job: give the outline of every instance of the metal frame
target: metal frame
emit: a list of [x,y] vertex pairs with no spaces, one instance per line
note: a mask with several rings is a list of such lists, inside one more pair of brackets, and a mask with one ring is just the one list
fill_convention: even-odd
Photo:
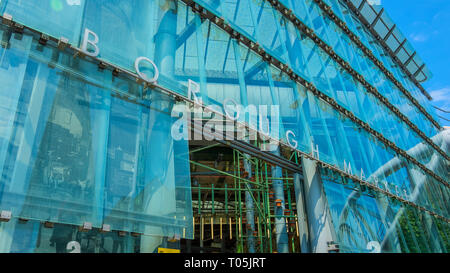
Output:
[[[313,30],[300,21],[293,13],[293,12],[277,0],[266,0],[285,17],[289,20],[303,33],[304,33],[328,54],[333,59],[347,71],[355,80],[360,82],[364,86],[368,92],[372,94],[377,98],[396,115],[410,127],[426,141],[427,136],[402,113],[377,91],[377,89],[373,86],[347,62],[341,57],[327,44],[316,35]],[[348,35],[348,36],[380,70],[418,109],[437,129],[441,129],[440,124],[436,121],[433,118],[394,76],[373,54],[346,25],[343,21],[337,17],[330,7],[321,0],[314,0],[324,13],[324,15],[329,16],[342,31]],[[433,146],[432,142],[428,142]]]
[[[314,85],[294,72],[290,67],[268,53],[257,43],[250,38],[234,29],[222,18],[218,17],[207,9],[197,3],[193,0],[181,0],[187,5],[192,8],[193,12],[199,14],[200,17],[211,21],[228,33],[239,42],[243,44],[253,51],[260,55],[263,59],[276,67],[289,76],[293,80],[304,86],[312,92],[315,96],[324,101],[374,136],[381,142],[419,167],[428,174],[449,188],[450,186],[446,181],[427,168],[414,158],[408,155],[405,151],[401,149],[393,142],[385,138],[382,134],[371,128],[368,124],[361,120],[352,113],[343,107],[335,100],[319,90]],[[392,110],[397,116],[402,117],[405,122],[431,146],[446,159],[450,161],[450,157],[443,151],[430,139],[411,122],[396,108],[360,75],[350,67],[350,65],[341,59],[345,68],[353,71],[353,75],[363,82],[370,92],[375,95],[378,99]],[[297,25],[301,31],[310,36],[317,44],[330,52],[333,52],[330,46],[326,45],[318,36],[314,34],[312,30],[296,19]],[[276,2],[278,7],[282,7],[280,3],[276,0],[270,0]],[[332,57],[337,59],[341,58],[334,53]],[[287,8],[284,8],[284,14],[289,13]],[[291,11],[291,17],[293,16]]]
[[[368,29],[374,37],[376,37],[378,41],[390,56],[392,60],[396,63],[409,78],[420,90],[430,101],[432,98],[425,89],[424,89],[416,78],[417,75],[423,71],[424,65],[420,66],[414,61],[415,64],[418,69],[414,73],[410,72],[407,68],[407,63],[402,63],[397,56],[396,56],[403,47],[407,40],[406,39],[401,42],[398,39],[398,37],[393,36],[397,41],[399,43],[399,47],[394,51],[386,44],[387,39],[392,35],[393,31],[396,27],[395,25],[390,29],[385,37],[380,37],[378,34],[364,16],[360,12],[366,3],[376,15],[378,13],[371,6],[367,4],[366,0],[362,0],[361,4],[359,8],[355,7],[350,0],[342,0],[348,7],[360,20]],[[405,49],[406,54],[411,58],[411,54]],[[423,73],[425,77],[425,82],[427,79],[427,75]],[[380,20],[386,25],[382,19]],[[416,53],[414,51],[413,55]]]
[[[207,18],[229,33],[240,42],[246,45],[252,50],[259,54],[266,60],[289,75],[292,79],[306,87],[315,95],[319,98],[325,101],[366,130],[381,141],[392,148],[404,157],[418,166],[428,174],[449,188],[448,183],[416,160],[408,155],[394,144],[386,139],[379,133],[370,128],[369,125],[356,118],[352,113],[338,105],[336,101],[321,92],[313,85],[294,73],[288,66],[282,63],[263,50],[258,44],[234,30],[220,18],[204,9],[190,0],[182,0],[195,6],[195,11],[200,14],[202,18]],[[46,45],[56,48],[67,53],[72,54],[75,58],[80,57],[93,63],[97,63],[99,69],[106,70],[110,70],[115,77],[123,77],[136,82],[144,86],[144,89],[152,88],[157,91],[164,93],[172,97],[177,101],[183,101],[193,105],[205,107],[171,90],[153,83],[145,82],[136,74],[98,58],[84,55],[81,50],[68,44],[67,39],[63,38],[58,39],[54,37],[48,36],[35,29],[27,27],[13,21],[10,19],[3,17],[2,24],[10,28],[8,40],[2,45],[6,46],[11,36],[12,32],[21,33],[28,31],[40,41],[45,41]],[[343,177],[346,177],[361,185],[365,186],[403,203],[417,208],[433,216],[450,223],[450,219],[436,213],[384,190],[354,175],[349,174],[335,166],[329,164],[301,151],[293,149],[285,143],[271,139],[278,142],[283,149],[287,149],[297,154],[298,157],[304,157],[319,162],[323,168],[327,168],[336,172]],[[225,145],[244,148],[246,153],[254,152],[256,156],[264,158],[268,160],[278,160],[282,157],[274,157],[248,144],[239,143],[235,141],[222,141]],[[118,94],[121,98],[131,102],[139,103],[131,94]],[[297,173],[300,168],[298,164],[286,164],[287,169],[294,166]],[[249,130],[253,130],[246,124],[241,124]]]

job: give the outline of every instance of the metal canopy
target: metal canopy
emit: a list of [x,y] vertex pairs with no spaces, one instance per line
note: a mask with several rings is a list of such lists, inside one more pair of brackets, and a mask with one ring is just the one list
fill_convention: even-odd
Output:
[[423,82],[432,77],[431,72],[427,69],[422,60],[417,54],[401,32],[396,26],[381,5],[371,4],[370,1],[364,0],[351,0],[351,2],[358,10],[362,16],[366,19],[369,24],[370,29],[374,30],[380,37],[380,43],[387,46],[402,65],[418,82]]

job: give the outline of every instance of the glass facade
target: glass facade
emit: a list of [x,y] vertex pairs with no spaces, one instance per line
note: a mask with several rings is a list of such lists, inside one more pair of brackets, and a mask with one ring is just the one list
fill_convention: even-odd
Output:
[[[293,15],[311,29],[372,86],[438,146],[433,147],[326,52],[266,0],[195,0],[196,5],[225,20],[234,31],[256,43],[273,58],[281,62],[339,105],[338,109],[269,61],[255,50],[242,43],[212,20],[205,18],[181,0],[48,0],[41,1],[1,0],[1,13],[11,15],[14,21],[55,38],[65,37],[73,48],[81,48],[88,29],[98,36],[98,59],[135,74],[135,59],[144,56],[154,61],[159,72],[158,86],[187,98],[190,79],[199,84],[201,97],[206,105],[222,106],[225,99],[232,99],[242,105],[280,105],[280,141],[288,143],[286,131],[292,132],[299,152],[316,155],[319,160],[429,211],[425,211],[394,200],[385,194],[368,189],[339,172],[319,167],[337,241],[342,252],[366,252],[368,243],[378,242],[382,252],[446,252],[450,250],[449,199],[449,171],[449,132],[435,127],[396,86],[321,9],[315,0],[279,1],[292,10]],[[152,252],[158,244],[170,244],[166,238],[193,238],[189,141],[172,138],[171,129],[177,119],[170,114],[174,106],[183,103],[152,86],[146,86],[122,73],[116,74],[99,66],[90,59],[43,43],[31,33],[17,31],[4,23],[1,27],[2,47],[0,51],[0,210],[12,212],[12,220],[0,224],[0,252],[62,252],[79,248],[83,252]],[[431,115],[436,117],[427,99],[393,62],[362,24],[340,0],[326,0],[332,9]],[[420,163],[412,162],[344,112],[349,112]],[[79,232],[78,226],[93,225],[90,232]],[[102,234],[101,229],[121,232]],[[72,247],[65,247],[72,241],[79,242]],[[155,75],[155,71],[147,68],[146,73]],[[44,223],[53,223],[53,229],[49,229]]]

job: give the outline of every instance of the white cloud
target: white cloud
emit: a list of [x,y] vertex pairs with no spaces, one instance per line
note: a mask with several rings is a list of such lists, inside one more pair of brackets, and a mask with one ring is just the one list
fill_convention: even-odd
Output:
[[[432,98],[431,104],[442,109],[446,111],[450,111],[450,87],[445,87],[443,88],[434,90],[429,92]],[[436,114],[446,119],[450,119],[450,114],[442,112],[443,111],[436,110]],[[442,125],[450,125],[450,123],[446,120],[442,119],[440,120]]]
[[419,42],[423,42],[427,40],[428,40],[428,36],[425,34],[417,33],[419,34],[411,34],[410,37],[413,41]]
[[381,0],[369,0],[367,1],[369,5],[381,5]]
[[446,104],[450,104],[450,87],[445,87],[443,88],[431,91],[430,92],[431,97],[432,97],[434,102],[443,102]]
[[81,0],[66,0],[66,3],[71,6],[75,5],[76,6],[80,6],[81,4]]

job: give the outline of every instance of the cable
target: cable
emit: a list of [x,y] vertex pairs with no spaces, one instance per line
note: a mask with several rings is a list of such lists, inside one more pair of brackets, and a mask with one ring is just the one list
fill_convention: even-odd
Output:
[[450,120],[438,115],[437,116],[442,119],[450,122]]
[[450,113],[450,111],[444,110],[433,105],[431,106],[434,107],[436,109],[446,113]]

